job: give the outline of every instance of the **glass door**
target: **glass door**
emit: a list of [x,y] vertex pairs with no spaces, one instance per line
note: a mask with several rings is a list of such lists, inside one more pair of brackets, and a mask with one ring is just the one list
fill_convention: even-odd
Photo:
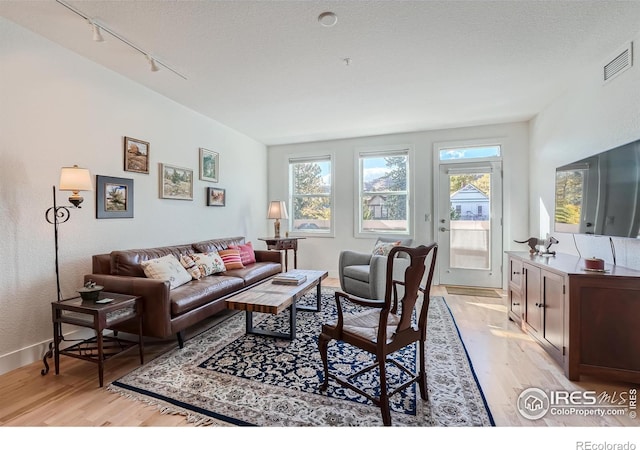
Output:
[[502,181],[500,161],[485,161],[487,162],[440,164],[438,180],[438,205],[436,221],[436,237],[439,247],[438,255],[439,263],[439,284],[501,288],[502,284]]

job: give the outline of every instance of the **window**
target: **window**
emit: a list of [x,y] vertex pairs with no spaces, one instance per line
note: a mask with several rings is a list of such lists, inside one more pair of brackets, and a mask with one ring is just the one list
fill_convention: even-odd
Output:
[[359,200],[358,215],[359,233],[376,233],[409,234],[409,166],[408,149],[397,151],[363,152],[359,154]]
[[501,145],[489,145],[487,146],[481,146],[457,148],[445,148],[439,150],[439,157],[440,161],[483,158],[501,157]]
[[332,233],[332,165],[330,156],[307,158],[289,158],[290,197],[290,209],[289,228],[297,233],[322,234]]

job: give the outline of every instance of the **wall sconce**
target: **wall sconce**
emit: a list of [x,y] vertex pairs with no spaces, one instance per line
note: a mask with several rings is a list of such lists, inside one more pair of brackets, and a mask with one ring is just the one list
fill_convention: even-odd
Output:
[[280,219],[288,219],[288,213],[287,215],[286,205],[284,201],[271,201],[269,206],[268,213],[268,219],[275,219],[274,228],[274,237],[279,238],[280,236]]
[[[80,204],[84,199],[79,194],[80,191],[89,191],[93,190],[90,173],[88,169],[80,168],[76,164],[72,167],[64,167],[61,169],[60,182],[60,190],[68,191],[72,191],[72,195],[68,199],[75,207],[80,208]],[[58,302],[62,300],[60,285],[58,255],[58,225],[69,220],[70,216],[69,208],[65,206],[58,206],[56,202],[56,191],[55,186],[52,187],[53,199],[53,206],[46,210],[45,215],[47,222],[54,225],[55,263]]]

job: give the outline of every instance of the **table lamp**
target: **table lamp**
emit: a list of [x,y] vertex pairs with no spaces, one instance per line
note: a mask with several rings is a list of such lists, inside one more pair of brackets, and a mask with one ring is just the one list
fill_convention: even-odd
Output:
[[268,213],[268,219],[275,219],[274,228],[275,233],[273,237],[280,238],[280,219],[288,219],[288,216],[285,203],[284,201],[271,201],[269,206]]

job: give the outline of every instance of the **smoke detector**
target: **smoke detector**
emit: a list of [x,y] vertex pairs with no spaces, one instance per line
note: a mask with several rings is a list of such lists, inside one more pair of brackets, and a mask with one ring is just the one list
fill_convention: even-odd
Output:
[[318,17],[318,21],[322,26],[326,27],[330,27],[334,26],[337,22],[337,16],[335,13],[331,12],[327,11],[329,12],[324,12],[319,15]]

